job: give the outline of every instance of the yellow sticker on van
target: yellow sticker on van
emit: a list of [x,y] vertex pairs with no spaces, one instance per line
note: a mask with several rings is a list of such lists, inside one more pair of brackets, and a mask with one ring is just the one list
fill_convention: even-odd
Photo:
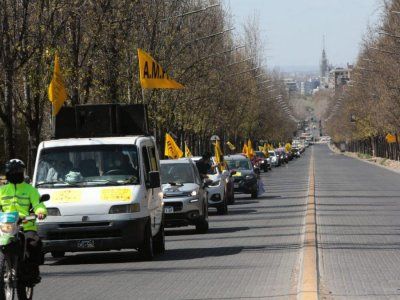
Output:
[[82,195],[81,191],[79,190],[74,189],[70,189],[68,190],[64,190],[56,191],[51,194],[51,201],[55,203],[76,203],[81,201]]
[[106,188],[101,190],[100,198],[102,201],[113,202],[127,202],[132,200],[132,190],[128,188]]

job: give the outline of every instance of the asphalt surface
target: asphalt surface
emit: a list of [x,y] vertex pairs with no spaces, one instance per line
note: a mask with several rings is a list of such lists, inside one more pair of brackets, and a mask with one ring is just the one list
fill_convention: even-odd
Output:
[[317,214],[317,236],[319,256],[320,292],[327,299],[400,299],[400,175],[390,171],[343,155],[330,152],[325,145],[314,145]]
[[299,287],[306,203],[308,192],[308,171],[311,153],[313,153],[315,165],[315,182],[319,287],[320,299],[400,299],[400,174],[330,151],[326,145],[315,145],[303,157],[262,176],[268,193],[255,201],[246,196],[237,196],[236,204],[229,207],[229,215],[219,216],[211,212],[209,233],[201,235],[195,234],[193,228],[169,229],[167,233],[167,253],[150,262],[142,262],[135,251],[72,254],[60,260],[48,259],[42,270],[43,281],[35,291],[35,299],[264,299],[268,298],[285,299],[295,299]]
[[72,254],[60,260],[48,259],[42,269],[42,282],[35,291],[35,299],[262,299],[270,297],[281,299],[293,298],[296,293],[299,270],[308,181],[308,170],[311,151],[307,151],[305,156],[261,176],[268,192],[262,197],[254,201],[247,196],[237,196],[235,205],[229,206],[229,215],[219,216],[211,212],[209,234],[194,234],[193,228],[170,229],[167,233],[167,253],[150,262],[142,262],[135,251]]

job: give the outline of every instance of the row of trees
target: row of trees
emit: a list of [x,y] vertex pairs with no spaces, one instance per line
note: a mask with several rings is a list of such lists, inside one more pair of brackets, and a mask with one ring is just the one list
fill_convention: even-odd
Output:
[[336,142],[347,141],[350,150],[364,152],[375,155],[399,159],[399,137],[393,145],[389,145],[385,138],[388,133],[398,136],[400,129],[399,119],[400,115],[400,0],[385,0],[382,4],[382,17],[380,23],[370,29],[363,42],[362,47],[349,84],[345,86],[343,91],[331,98],[331,106],[327,115],[329,132]]
[[61,67],[68,93],[67,105],[95,103],[141,103],[143,99],[138,77],[137,48],[142,48],[153,56],[173,78],[185,86],[185,90],[146,90],[144,95],[149,108],[151,127],[161,145],[165,131],[176,135],[181,143],[185,139],[196,154],[205,148],[211,135],[216,134],[237,144],[247,138],[284,141],[291,137],[296,124],[289,120],[276,101],[279,94],[286,100],[285,88],[279,75],[266,72],[262,41],[256,19],[248,20],[240,36],[234,34],[228,9],[219,1],[183,0],[70,0],[0,0],[0,117],[3,130],[4,147],[0,148],[1,159],[17,156],[25,158],[32,164],[37,146],[42,139],[50,137],[50,105],[47,94],[47,88],[51,78],[55,52],[60,56]]

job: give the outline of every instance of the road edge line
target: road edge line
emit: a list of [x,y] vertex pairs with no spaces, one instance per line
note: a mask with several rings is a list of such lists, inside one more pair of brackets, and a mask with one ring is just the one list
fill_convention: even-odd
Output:
[[297,295],[297,299],[302,300],[306,299],[309,300],[318,300],[318,273],[319,275],[318,266],[317,234],[316,217],[315,187],[314,148],[311,149],[311,154],[309,170],[309,182],[307,202],[306,210],[304,236],[302,250],[301,269],[299,283],[299,287]]

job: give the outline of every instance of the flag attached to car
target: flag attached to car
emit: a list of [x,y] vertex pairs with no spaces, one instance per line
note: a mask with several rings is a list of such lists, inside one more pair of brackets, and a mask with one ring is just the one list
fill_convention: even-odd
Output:
[[164,153],[166,157],[173,159],[177,159],[183,157],[183,153],[181,149],[178,146],[170,134],[167,133],[165,137],[165,149]]
[[185,143],[185,157],[189,158],[193,157],[193,156],[186,142]]
[[170,78],[166,72],[163,69],[149,54],[142,50],[138,48],[139,70],[140,84],[143,89],[183,89],[184,87],[183,85]]

